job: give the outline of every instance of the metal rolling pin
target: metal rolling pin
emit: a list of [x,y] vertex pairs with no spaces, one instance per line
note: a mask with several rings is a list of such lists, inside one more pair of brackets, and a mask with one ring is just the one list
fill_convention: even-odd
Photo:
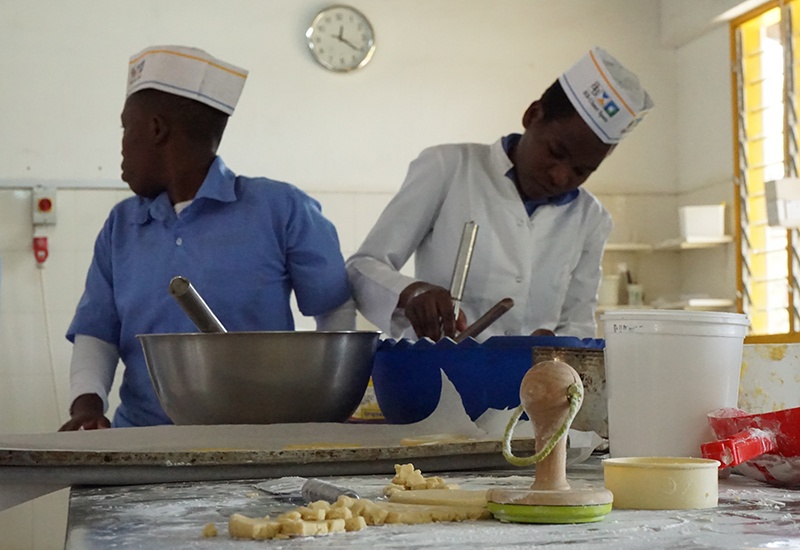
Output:
[[187,278],[180,276],[176,276],[170,281],[169,288],[169,292],[200,331],[206,333],[226,333],[227,331],[224,326],[195,289]]
[[303,498],[308,502],[314,502],[320,500],[324,500],[331,503],[335,503],[339,496],[348,496],[355,499],[360,497],[354,490],[337,486],[333,484],[314,478],[306,480],[302,486],[301,491]]
[[478,226],[473,220],[465,223],[454,268],[450,289],[450,293],[453,302],[455,318],[457,319],[460,311],[460,307],[469,270],[478,230]]

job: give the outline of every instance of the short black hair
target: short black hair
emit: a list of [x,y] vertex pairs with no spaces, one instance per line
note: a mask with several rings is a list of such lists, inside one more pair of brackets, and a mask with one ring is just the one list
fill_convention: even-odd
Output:
[[229,116],[225,113],[208,105],[192,99],[154,89],[144,89],[132,95],[149,108],[161,113],[183,129],[188,139],[194,143],[203,144],[212,144],[213,150],[216,150],[222,138]]
[[577,114],[577,112],[564,91],[559,81],[557,79],[542,95],[540,99],[543,109],[543,121],[547,122],[555,119],[568,118]]

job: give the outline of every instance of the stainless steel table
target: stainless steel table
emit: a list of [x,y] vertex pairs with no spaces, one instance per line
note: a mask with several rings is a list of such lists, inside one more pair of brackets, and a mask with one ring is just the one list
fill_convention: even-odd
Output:
[[[444,524],[379,526],[359,532],[279,541],[247,541],[231,539],[227,533],[227,519],[234,511],[253,516],[275,515],[302,503],[290,496],[275,496],[254,488],[262,480],[169,483],[129,486],[75,487],[71,490],[66,548],[70,550],[142,549],[155,550],[163,549],[332,548],[450,548],[462,550],[470,548],[525,548],[539,546],[571,549],[669,548],[673,549],[800,548],[800,490],[774,488],[735,474],[720,481],[720,503],[715,509],[684,511],[641,511],[613,510],[602,522],[571,525],[525,525],[486,521]],[[486,489],[494,487],[526,487],[532,479],[521,475],[519,470],[493,470],[489,471],[437,473],[466,489]],[[331,477],[330,481],[356,489],[365,498],[378,498],[390,477],[380,476]],[[570,467],[568,476],[572,486],[589,485],[602,486],[602,471],[597,458],[588,463]],[[204,539],[200,533],[207,522],[216,524],[220,536]]]

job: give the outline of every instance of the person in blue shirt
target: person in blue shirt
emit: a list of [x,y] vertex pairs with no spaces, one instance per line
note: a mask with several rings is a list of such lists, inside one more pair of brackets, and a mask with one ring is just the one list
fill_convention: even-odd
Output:
[[[194,325],[168,292],[169,281],[178,274],[187,277],[229,331],[274,331],[295,329],[289,298],[293,291],[302,314],[315,317],[318,330],[354,330],[355,310],[335,228],[322,214],[319,203],[291,184],[234,174],[216,153],[226,125],[240,94],[248,72],[193,48],[157,45],[131,57],[127,96],[122,114],[122,178],[136,195],[115,205],[97,238],[85,288],[66,336],[72,343],[70,420],[61,427],[61,431],[166,424],[172,423],[161,407],[153,389],[137,334],[198,332]],[[112,424],[106,416],[108,397],[119,358],[125,365],[118,406]]]

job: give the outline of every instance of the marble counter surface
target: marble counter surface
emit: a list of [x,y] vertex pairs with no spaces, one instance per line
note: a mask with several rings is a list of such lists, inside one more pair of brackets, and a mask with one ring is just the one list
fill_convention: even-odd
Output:
[[[775,488],[739,475],[719,480],[719,507],[713,509],[684,511],[645,511],[613,510],[602,522],[571,525],[529,525],[484,521],[446,524],[379,526],[358,532],[280,541],[247,541],[231,539],[227,533],[227,518],[236,511],[253,517],[276,514],[302,504],[299,495],[274,496],[254,486],[262,480],[169,483],[129,486],[75,487],[71,491],[66,549],[70,550],[143,549],[154,550],[169,549],[328,548],[434,548],[439,549],[548,547],[571,549],[669,548],[673,549],[800,548],[800,490]],[[530,486],[531,479],[515,471],[494,470],[478,472],[452,472],[438,474],[466,489]],[[377,499],[390,478],[384,475],[331,477],[326,480],[355,489],[365,498]],[[598,462],[571,467],[568,476],[573,487],[602,485],[602,471]],[[215,523],[220,534],[216,537],[204,539],[200,533],[207,523]]]

